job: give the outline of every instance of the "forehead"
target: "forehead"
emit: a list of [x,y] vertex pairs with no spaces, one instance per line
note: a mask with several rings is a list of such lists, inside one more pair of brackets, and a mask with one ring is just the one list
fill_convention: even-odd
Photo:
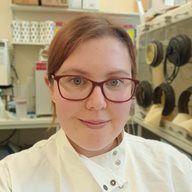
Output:
[[97,74],[97,75],[102,74],[111,73],[117,71],[123,71],[132,73],[131,72],[131,61],[128,49],[121,41],[115,38],[111,37],[106,37],[104,38],[92,39],[85,42],[78,46],[69,56],[64,62],[60,68],[58,72],[59,73],[63,73],[75,71],[81,71],[86,73]]

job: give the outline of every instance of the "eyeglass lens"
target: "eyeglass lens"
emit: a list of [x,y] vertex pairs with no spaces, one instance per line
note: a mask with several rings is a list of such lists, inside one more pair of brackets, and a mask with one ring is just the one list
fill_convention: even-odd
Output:
[[135,83],[132,79],[126,78],[112,79],[104,81],[100,83],[92,81],[88,79],[78,76],[61,76],[63,77],[59,78],[58,85],[61,96],[66,99],[77,100],[82,100],[86,98],[90,95],[94,88],[94,86],[100,86],[104,95],[108,100],[115,101],[125,101],[130,99],[133,95],[133,94],[135,87]]

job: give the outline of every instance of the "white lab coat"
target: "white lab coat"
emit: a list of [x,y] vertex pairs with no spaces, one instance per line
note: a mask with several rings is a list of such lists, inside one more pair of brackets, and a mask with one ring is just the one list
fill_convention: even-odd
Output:
[[151,141],[124,133],[123,140],[119,146],[105,154],[96,157],[90,158],[80,155],[74,150],[68,141],[62,129],[61,129],[47,140],[39,142],[29,149],[7,157],[0,161],[0,192],[99,192],[103,191],[112,192],[177,192],[192,192],[192,162],[185,156],[169,145],[156,141]]

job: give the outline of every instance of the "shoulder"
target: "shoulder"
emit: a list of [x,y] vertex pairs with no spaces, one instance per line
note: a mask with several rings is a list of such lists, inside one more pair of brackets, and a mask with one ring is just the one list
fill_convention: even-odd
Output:
[[134,149],[135,146],[138,149],[139,146],[141,149],[145,149],[145,152],[149,151],[150,152],[158,153],[160,152],[167,153],[171,152],[171,151],[175,153],[180,154],[180,152],[175,148],[169,144],[164,142],[158,141],[159,140],[146,139],[142,137],[133,135],[126,133],[125,134],[125,143],[130,146]]
[[170,144],[155,140],[147,139],[137,136],[132,135],[125,133],[125,142],[127,146],[133,155],[138,157],[142,157],[143,160],[155,162],[163,165],[164,164],[171,164],[171,166],[177,165],[175,166],[180,167],[181,167],[190,169],[192,172],[192,162],[187,156],[171,145]]
[[[40,141],[30,148],[14,154],[9,155],[2,160],[0,162],[0,191],[9,191],[11,187],[14,187],[11,185],[16,185],[18,186],[27,183],[29,183],[31,178],[35,176],[36,174],[39,179],[41,175],[42,176],[50,175],[50,167],[53,166],[52,162],[54,162],[55,154],[57,150],[55,142],[55,135],[54,135],[49,138],[50,139]],[[49,158],[52,157],[52,159]]]
[[[58,165],[57,159],[58,155],[57,138],[58,134],[57,133],[53,135],[48,139],[37,142],[34,146],[28,149],[8,156],[0,161],[0,191],[10,191],[10,188],[14,189],[14,191],[27,191],[21,189],[27,189],[27,187],[35,185],[37,186],[40,185],[45,186],[45,189],[48,186],[50,180],[55,181],[54,179],[57,178],[57,170],[55,164]],[[38,181],[42,179],[45,178],[41,181],[41,185]],[[43,190],[41,191],[47,191]]]
[[128,165],[131,165],[132,172],[138,172],[141,176],[144,181],[147,176],[148,180],[150,177],[152,181],[156,180],[156,184],[161,183],[165,186],[169,186],[169,189],[173,189],[173,191],[191,191],[192,183],[192,161],[184,154],[172,146],[166,143],[155,140],[151,140],[142,138],[137,136],[135,136],[125,133],[124,138],[124,143],[125,143]]
[[18,169],[24,167],[26,168],[25,165],[29,165],[31,162],[31,168],[34,164],[34,166],[41,161],[47,157],[47,152],[52,150],[54,152],[55,149],[53,149],[55,146],[54,141],[55,143],[55,135],[51,136],[48,140],[42,140],[38,142],[28,149],[9,155],[2,160],[0,162],[0,168],[2,167],[6,167],[9,169],[13,169],[17,168]]

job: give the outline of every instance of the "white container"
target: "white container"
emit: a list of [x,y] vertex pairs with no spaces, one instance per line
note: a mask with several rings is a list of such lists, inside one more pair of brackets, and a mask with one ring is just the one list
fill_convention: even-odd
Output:
[[7,39],[4,39],[0,40],[0,86],[6,86],[11,84],[11,76],[10,59],[10,50],[9,43]]
[[27,116],[27,101],[24,99],[17,99],[16,102],[16,114],[17,118],[26,118]]
[[38,61],[36,62],[35,79],[35,107],[36,115],[37,117],[50,115],[52,114],[52,110],[51,105],[52,104],[50,95],[49,90],[45,85],[44,78],[45,73],[46,75],[47,69],[47,62],[45,61]]
[[83,9],[100,10],[99,9],[99,0],[83,0]]
[[0,119],[4,118],[5,116],[5,106],[0,96]]
[[21,37],[20,41],[23,43],[29,43],[30,41],[30,22],[28,21],[21,21]]
[[13,20],[11,24],[12,34],[12,41],[15,43],[19,43],[21,40],[21,22],[19,21]]
[[55,22],[53,21],[46,21],[45,24],[45,42],[46,44],[50,44],[50,43],[53,38],[55,34]]
[[44,22],[39,22],[39,43],[45,44],[43,43],[45,43],[46,33],[45,35],[46,23]]
[[47,68],[47,62],[43,61],[38,61],[36,62],[35,79],[35,103],[36,115],[37,117],[51,115],[52,113],[52,105],[50,94],[48,89],[46,85],[45,87],[44,76],[46,74]]
[[39,43],[40,34],[39,31],[40,31],[39,28],[39,22],[33,21],[31,21],[30,24],[30,42],[33,43]]

